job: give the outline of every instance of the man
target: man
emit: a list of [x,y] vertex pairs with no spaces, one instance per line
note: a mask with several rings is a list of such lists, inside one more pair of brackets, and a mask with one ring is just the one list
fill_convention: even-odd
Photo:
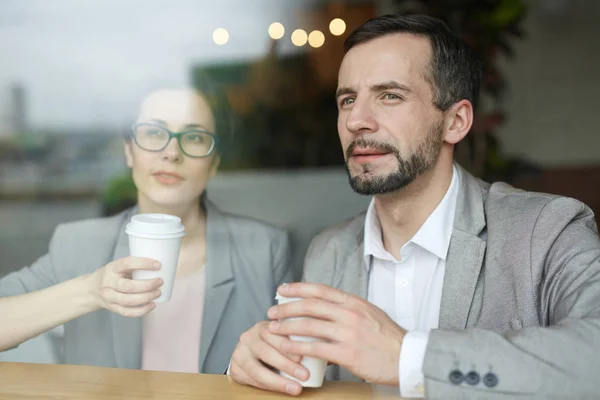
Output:
[[[332,364],[327,373],[327,379],[360,379],[379,384],[399,385],[401,396],[437,398],[494,398],[532,395],[578,397],[596,396],[595,380],[600,372],[600,242],[592,211],[574,199],[520,191],[503,184],[490,185],[476,179],[452,162],[454,145],[464,138],[473,123],[473,109],[480,83],[480,66],[468,47],[439,20],[424,16],[399,17],[385,16],[370,20],[348,37],[338,79],[339,134],[352,186],[357,193],[375,196],[366,213],[317,235],[307,252],[303,282],[281,286],[280,295],[306,299],[269,309],[270,322],[260,323],[243,334],[231,360],[230,375],[239,383],[298,395],[302,386],[275,373],[273,368],[305,380],[308,372],[298,363],[302,356],[322,357]],[[292,342],[287,335],[302,335],[322,338],[322,342]],[[298,316],[310,317],[298,320],[286,320]]]

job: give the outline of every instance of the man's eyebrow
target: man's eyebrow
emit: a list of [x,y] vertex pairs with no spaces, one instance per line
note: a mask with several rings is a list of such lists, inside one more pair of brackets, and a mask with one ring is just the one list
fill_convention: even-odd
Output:
[[339,87],[336,91],[336,98],[337,98],[344,95],[352,94],[356,94],[356,91],[348,87]]
[[396,81],[389,81],[378,84],[373,85],[369,88],[373,92],[378,92],[386,90],[399,90],[408,93],[412,93],[412,90],[407,86]]
[[[378,92],[386,90],[397,90],[402,91],[408,93],[412,93],[412,90],[406,85],[400,83],[396,81],[391,80],[383,83],[375,84],[370,87],[370,92]],[[349,87],[339,87],[336,92],[336,98],[345,95],[349,95],[356,94],[356,90]]]

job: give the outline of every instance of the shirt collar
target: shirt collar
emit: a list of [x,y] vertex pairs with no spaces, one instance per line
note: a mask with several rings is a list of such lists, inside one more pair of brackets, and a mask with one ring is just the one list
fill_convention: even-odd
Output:
[[[453,165],[453,173],[451,183],[446,193],[441,201],[414,236],[409,241],[407,244],[412,243],[420,247],[433,254],[440,259],[444,260],[446,259],[451,237],[452,235],[454,218],[460,183],[458,172]],[[369,263],[369,257],[372,256],[386,260],[394,260],[394,257],[386,251],[383,244],[381,227],[374,201],[372,198],[365,219],[364,242],[364,257],[368,269]]]
[[389,260],[393,260],[393,257],[384,248],[382,236],[382,230],[375,206],[374,197],[370,203],[365,218],[364,241],[364,256],[366,261],[370,255],[379,258]]

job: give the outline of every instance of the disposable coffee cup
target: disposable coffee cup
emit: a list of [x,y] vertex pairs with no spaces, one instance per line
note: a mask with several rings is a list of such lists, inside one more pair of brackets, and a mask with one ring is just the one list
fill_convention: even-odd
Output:
[[[304,387],[322,387],[327,365],[327,361],[319,358],[304,356],[301,361],[301,363],[309,372],[309,377],[306,381],[302,381],[297,378],[282,371],[280,371],[280,375],[286,378],[299,382]],[[289,339],[296,341],[310,342],[321,341],[321,339],[312,337],[290,335]],[[277,294],[275,298],[278,302],[279,305],[301,300],[303,298],[288,298]],[[296,318],[289,318],[289,320],[294,320],[307,319],[304,317],[300,317]]]
[[139,270],[133,271],[132,275],[133,279],[145,279],[162,278],[164,283],[161,287],[162,295],[153,302],[161,303],[169,301],[172,295],[182,237],[185,236],[185,230],[180,218],[172,215],[156,213],[152,214],[139,214],[132,217],[125,230],[129,237],[129,243],[130,255],[136,257],[144,257],[156,260],[162,264],[159,271]]

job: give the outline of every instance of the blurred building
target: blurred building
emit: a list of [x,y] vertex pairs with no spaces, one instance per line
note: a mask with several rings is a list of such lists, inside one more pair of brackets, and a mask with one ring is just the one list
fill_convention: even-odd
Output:
[[26,105],[26,90],[21,84],[14,84],[0,91],[0,140],[4,141],[8,139],[13,138],[20,132],[24,132],[27,128]]
[[18,133],[26,132],[28,129],[26,108],[27,106],[26,88],[20,84],[14,84],[10,89],[10,105],[11,107],[10,120],[12,131]]

